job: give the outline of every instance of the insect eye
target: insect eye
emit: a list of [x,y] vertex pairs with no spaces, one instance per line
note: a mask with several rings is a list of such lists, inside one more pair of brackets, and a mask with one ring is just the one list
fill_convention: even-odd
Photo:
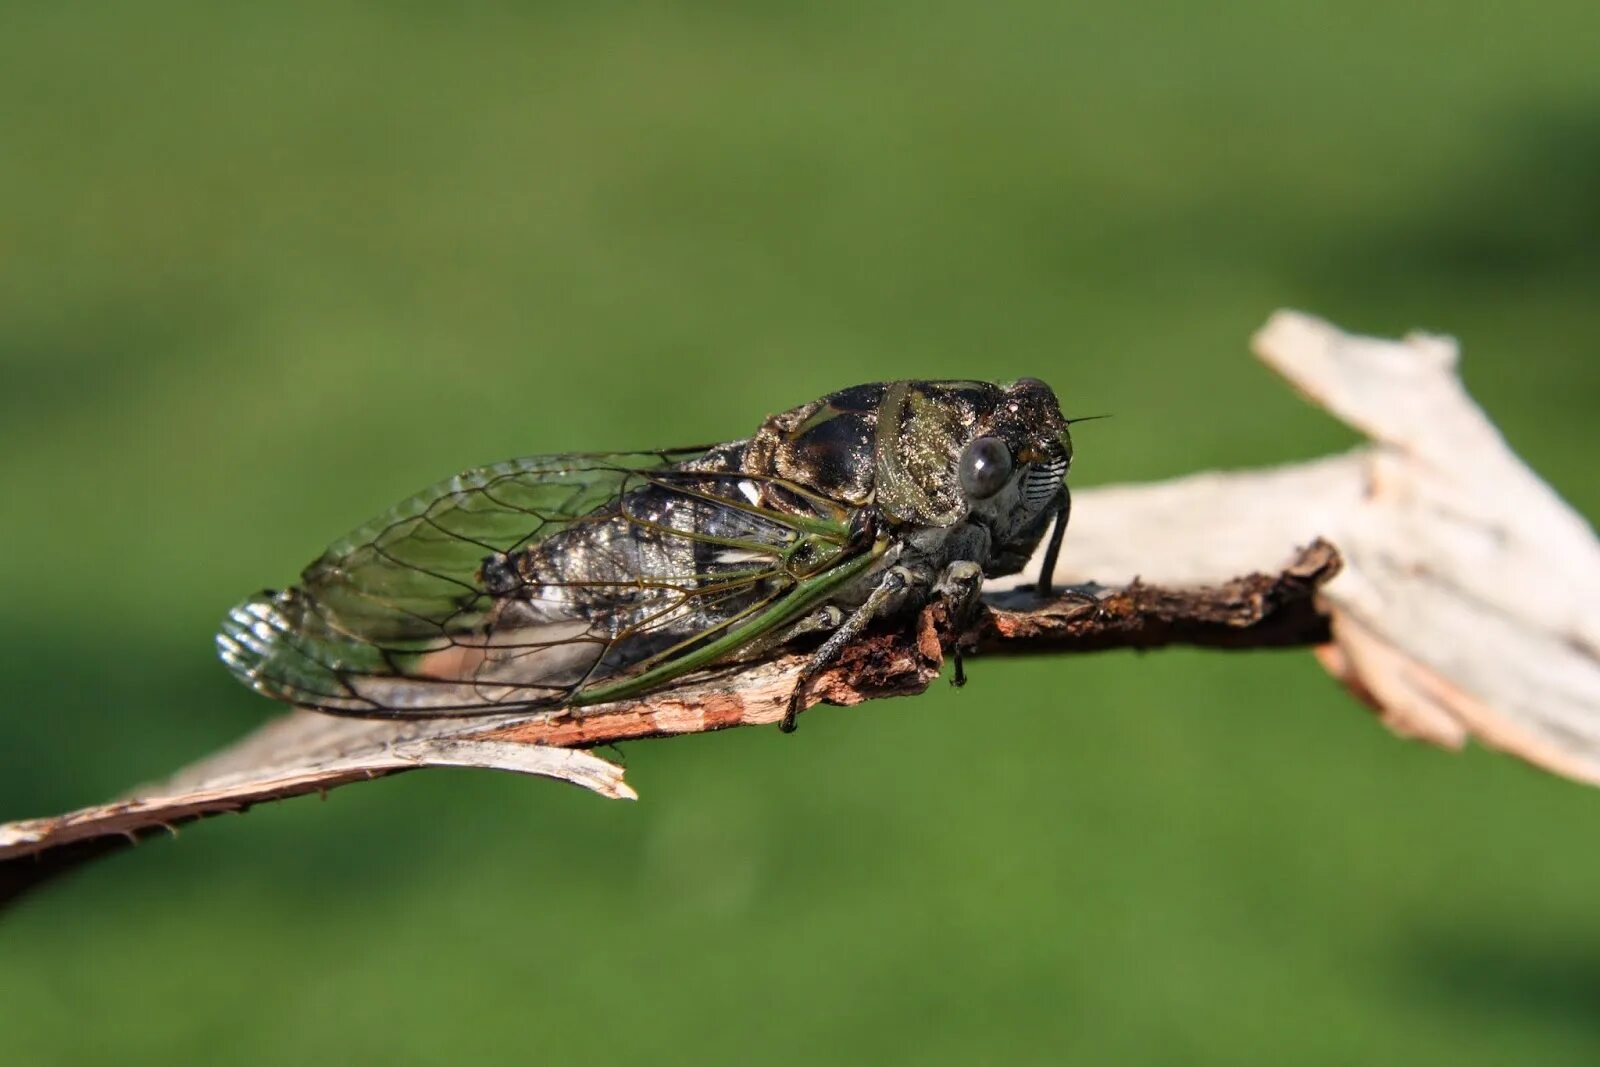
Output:
[[982,499],[995,495],[1008,482],[1013,470],[1013,461],[1010,449],[1003,440],[995,437],[979,437],[970,442],[962,453],[959,468],[959,479],[964,490],[971,498]]

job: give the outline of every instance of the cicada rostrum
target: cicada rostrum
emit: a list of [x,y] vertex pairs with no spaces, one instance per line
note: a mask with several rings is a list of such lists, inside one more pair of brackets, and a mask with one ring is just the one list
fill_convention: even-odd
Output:
[[289,590],[254,595],[231,611],[216,640],[222,659],[241,680],[267,696],[332,713],[379,717],[495,714],[542,708],[578,708],[636,696],[696,672],[741,661],[807,638],[814,647],[783,724],[791,730],[807,684],[872,621],[912,612],[934,595],[950,598],[957,619],[975,607],[982,579],[1018,573],[1055,522],[1039,583],[1047,590],[1069,513],[1070,436],[1052,389],[1034,378],[1014,382],[902,381],[855,386],[769,418],[747,439],[695,449],[530,457],[466,471],[413,497],[330,547]]

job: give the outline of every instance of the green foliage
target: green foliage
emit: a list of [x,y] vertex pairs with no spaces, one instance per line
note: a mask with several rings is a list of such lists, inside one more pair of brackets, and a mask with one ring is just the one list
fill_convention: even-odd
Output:
[[[1115,413],[1077,434],[1076,485],[1310,457],[1351,441],[1246,357],[1246,337],[1275,306],[1300,305],[1371,333],[1433,327],[1463,338],[1467,380],[1517,448],[1588,515],[1600,510],[1591,418],[1600,395],[1600,70],[1594,2],[1196,5],[1133,5],[389,5],[7,5],[0,13],[0,485],[0,632],[8,712],[0,729],[0,818],[40,814],[104,797],[236,737],[275,709],[232,682],[210,652],[216,621],[244,593],[286,582],[332,538],[451,470],[529,452],[660,446],[743,435],[765,414],[855,382],[901,376],[1047,379],[1073,414]],[[548,784],[448,771],[409,776],[210,823],[97,865],[21,905],[0,924],[0,1033],[14,1063],[617,1062],[1592,1064],[1600,1053],[1600,808],[1594,794],[1478,752],[1455,758],[1391,741],[1301,653],[973,663],[967,690],[809,716],[797,737],[753,730],[627,748],[640,805],[613,804]]]

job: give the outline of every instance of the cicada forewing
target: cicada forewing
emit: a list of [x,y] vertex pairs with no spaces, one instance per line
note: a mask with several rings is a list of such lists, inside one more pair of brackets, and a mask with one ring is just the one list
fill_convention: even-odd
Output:
[[704,449],[675,451],[535,457],[474,469],[424,491],[330,547],[290,590],[260,594],[232,609],[217,640],[223,660],[242,680],[267,696],[328,711],[371,716],[483,714],[622,698],[732,657],[793,622],[838,583],[859,572],[872,553],[850,539],[850,509],[791,484],[685,461]]

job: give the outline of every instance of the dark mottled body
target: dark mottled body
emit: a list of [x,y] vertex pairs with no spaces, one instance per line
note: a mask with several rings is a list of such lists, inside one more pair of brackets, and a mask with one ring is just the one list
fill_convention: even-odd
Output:
[[805,633],[832,629],[832,653],[872,618],[907,610],[938,589],[972,600],[981,577],[1016,573],[1031,556],[1054,517],[1064,522],[1070,443],[1054,395],[1043,383],[1027,379],[1008,387],[978,382],[896,382],[861,385],[768,418],[751,438],[690,452],[539,458],[470,471],[422,495],[331,548],[290,591],[256,597],[235,609],[218,640],[224,658],[250,685],[278,698],[357,715],[485,712],[549,704],[581,705],[633,695],[699,668],[744,658]]

